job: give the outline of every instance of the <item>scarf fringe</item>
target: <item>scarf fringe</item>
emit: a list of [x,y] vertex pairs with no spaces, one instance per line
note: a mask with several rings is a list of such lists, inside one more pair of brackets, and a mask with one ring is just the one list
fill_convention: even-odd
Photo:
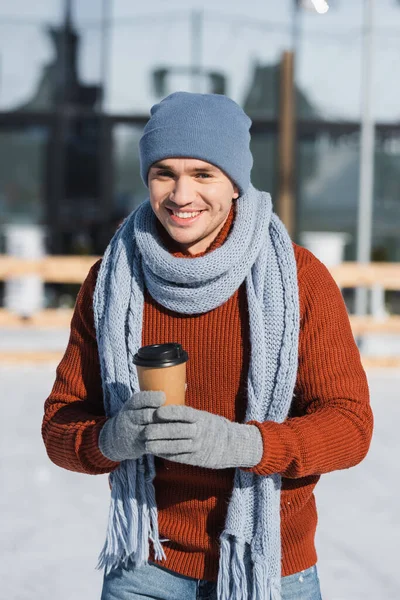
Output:
[[231,542],[228,535],[222,534],[220,538],[220,544],[219,565],[217,587],[217,594],[218,600],[230,600],[230,571],[231,549]]
[[154,462],[154,457],[151,455],[147,455],[147,460],[148,468],[145,474],[145,485],[147,502],[150,508],[150,532],[149,537],[152,543],[156,560],[166,560],[166,556],[159,537],[158,520],[158,514],[155,495],[155,491],[153,482],[156,472]]
[[279,577],[273,578],[269,576],[268,566],[265,562],[259,562],[259,560],[254,562],[253,569],[253,581],[252,600],[281,600],[281,581]]
[[247,600],[248,596],[247,589],[248,585],[246,569],[246,566],[244,562],[245,544],[237,541],[233,544],[231,559],[232,592],[232,595],[235,600]]
[[149,456],[149,463],[146,468],[142,461],[124,461],[117,470],[111,474],[111,498],[106,540],[98,559],[97,569],[104,569],[106,574],[121,566],[127,567],[129,560],[138,566],[148,563],[150,539],[154,547],[155,558],[159,560],[167,558],[159,538],[157,512],[153,482],[155,471],[153,458]]
[[[265,560],[245,561],[245,552],[250,549],[249,544],[230,535],[223,533],[220,538],[220,545],[219,568],[217,588],[217,594],[218,600],[248,600],[250,596],[252,600],[281,600],[281,582],[279,577],[273,578],[269,577],[269,572],[268,565]],[[249,593],[249,584],[252,581],[251,597]]]

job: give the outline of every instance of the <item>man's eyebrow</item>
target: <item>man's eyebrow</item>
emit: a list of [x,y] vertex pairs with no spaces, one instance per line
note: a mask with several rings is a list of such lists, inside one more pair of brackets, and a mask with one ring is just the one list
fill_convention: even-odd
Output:
[[173,171],[173,168],[166,164],[161,162],[156,162],[150,167],[153,168],[158,168],[167,169]]
[[[207,165],[203,167],[195,167],[191,169],[191,171],[196,173],[201,172],[213,172],[217,168],[212,165]],[[152,168],[156,168],[165,169],[173,172],[174,171],[173,167],[172,167],[165,163],[161,162],[156,162],[150,167]]]
[[193,172],[211,172],[215,170],[215,166],[214,168],[211,164],[210,166],[198,167],[192,168]]

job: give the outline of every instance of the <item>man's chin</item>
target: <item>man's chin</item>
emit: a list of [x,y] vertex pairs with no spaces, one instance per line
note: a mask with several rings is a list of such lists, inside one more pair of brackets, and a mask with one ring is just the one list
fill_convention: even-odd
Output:
[[167,231],[170,236],[175,243],[182,248],[183,251],[187,251],[191,253],[199,253],[203,251],[202,247],[204,247],[202,243],[204,238],[202,236],[188,235],[182,235],[182,232],[172,230],[168,229]]
[[168,228],[167,226],[166,229],[170,236],[178,243],[187,244],[194,243],[198,240],[202,238],[201,234],[197,232],[192,228],[187,227],[185,228],[168,224]]
[[201,241],[202,238],[185,236],[173,235],[173,233],[170,233],[171,238],[178,244],[183,246],[184,247],[189,247],[196,244]]

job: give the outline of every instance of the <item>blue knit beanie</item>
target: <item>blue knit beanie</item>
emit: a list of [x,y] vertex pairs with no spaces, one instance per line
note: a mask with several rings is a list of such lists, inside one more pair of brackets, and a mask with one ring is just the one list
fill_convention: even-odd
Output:
[[146,186],[148,185],[148,173],[152,164],[162,159],[182,157],[195,158],[211,163],[221,169],[238,186],[241,196],[246,192],[250,184],[250,176],[253,160],[249,145],[251,120],[237,103],[224,95],[177,92],[170,95],[152,107],[150,119],[146,125],[140,143],[141,176]]

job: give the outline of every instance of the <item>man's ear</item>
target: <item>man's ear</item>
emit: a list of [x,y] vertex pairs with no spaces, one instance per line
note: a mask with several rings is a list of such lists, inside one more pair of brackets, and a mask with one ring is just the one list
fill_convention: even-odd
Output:
[[237,199],[240,195],[240,193],[238,188],[235,184],[234,186],[234,190],[233,199]]

